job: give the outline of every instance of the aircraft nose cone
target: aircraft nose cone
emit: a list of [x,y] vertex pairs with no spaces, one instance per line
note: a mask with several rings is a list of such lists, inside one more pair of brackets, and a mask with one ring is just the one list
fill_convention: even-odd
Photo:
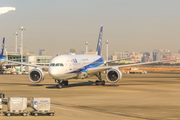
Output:
[[50,75],[53,77],[56,77],[58,74],[58,70],[55,68],[49,68],[49,70],[48,70]]

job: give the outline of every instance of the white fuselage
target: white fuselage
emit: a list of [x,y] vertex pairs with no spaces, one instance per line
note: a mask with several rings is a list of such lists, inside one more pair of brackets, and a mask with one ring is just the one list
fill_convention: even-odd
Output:
[[54,79],[65,79],[78,78],[78,77],[81,73],[86,72],[87,68],[92,68],[100,66],[104,64],[104,61],[102,57],[98,55],[61,55],[52,59],[48,69],[49,73],[52,77]]

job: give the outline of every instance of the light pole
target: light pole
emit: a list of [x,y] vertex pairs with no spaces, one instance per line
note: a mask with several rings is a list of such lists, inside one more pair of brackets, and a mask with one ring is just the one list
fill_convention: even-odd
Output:
[[15,35],[15,51],[17,54],[17,37],[18,33],[17,32],[13,35]]
[[86,46],[86,54],[88,54],[88,41],[85,42]]
[[[21,46],[20,44],[21,50],[21,62],[23,62],[23,32],[25,29],[23,26],[20,28],[21,32]],[[21,64],[21,72],[23,72],[23,66]]]
[[[107,40],[105,41],[106,45],[106,61],[108,61],[108,45],[109,41]],[[108,62],[107,65],[108,67]]]

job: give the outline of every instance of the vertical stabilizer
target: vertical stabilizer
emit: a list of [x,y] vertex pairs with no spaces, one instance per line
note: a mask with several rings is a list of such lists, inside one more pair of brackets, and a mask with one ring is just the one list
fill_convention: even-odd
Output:
[[102,43],[102,38],[103,30],[103,26],[101,26],[99,34],[98,43],[97,44],[96,55],[101,55]]
[[4,58],[3,57],[4,49],[5,37],[3,39],[2,48],[0,48],[0,59]]

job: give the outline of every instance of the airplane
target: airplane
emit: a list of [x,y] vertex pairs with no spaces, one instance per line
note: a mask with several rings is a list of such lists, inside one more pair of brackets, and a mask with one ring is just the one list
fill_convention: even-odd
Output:
[[4,48],[5,38],[3,38],[2,47],[2,49],[0,49],[0,64],[1,66],[4,62],[3,54],[4,52]]
[[[105,80],[102,80],[101,73],[102,71],[106,71],[106,79],[111,83],[115,83],[122,79],[122,72],[118,69],[121,67],[125,67],[139,65],[155,63],[169,61],[173,60],[177,60],[178,59],[165,60],[148,62],[131,64],[124,65],[110,66],[105,66],[105,64],[110,62],[117,61],[119,60],[115,60],[105,61],[104,60],[101,56],[102,42],[103,26],[101,26],[100,29],[98,41],[97,45],[96,54],[92,55],[85,54],[75,55],[77,54],[67,55],[60,55],[53,58],[50,63],[49,66],[43,66],[32,64],[25,63],[21,62],[17,62],[5,60],[2,61],[4,61],[12,63],[35,67],[35,68],[30,71],[28,75],[29,76],[29,80],[34,83],[38,83],[43,81],[45,77],[45,73],[44,73],[43,69],[48,69],[50,76],[54,79],[56,83],[59,83],[55,86],[58,88],[62,88],[64,84],[65,86],[68,85],[68,80],[75,79],[83,79],[88,78],[92,76],[95,76],[99,79],[95,81],[96,86],[97,85],[105,85]],[[0,55],[0,59],[4,59],[2,57],[3,51]],[[5,37],[3,40],[3,45],[4,43]],[[4,44],[2,50],[2,52],[4,49]]]
[[10,11],[15,11],[17,9],[14,7],[0,7],[0,15],[4,14]]

